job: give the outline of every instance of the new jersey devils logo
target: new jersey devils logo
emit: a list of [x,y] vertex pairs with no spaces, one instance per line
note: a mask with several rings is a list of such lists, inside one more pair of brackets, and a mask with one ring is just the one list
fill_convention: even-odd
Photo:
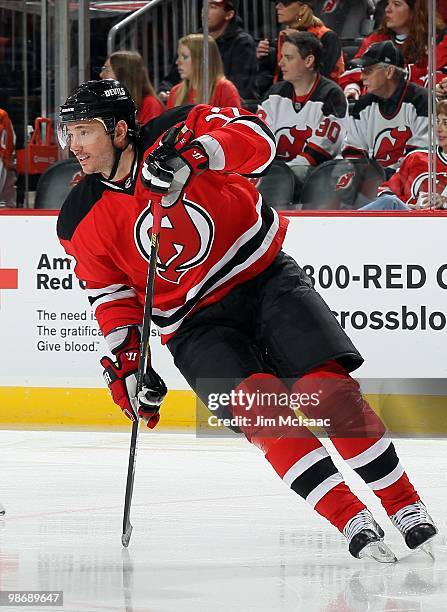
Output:
[[346,189],[351,186],[352,183],[354,178],[355,174],[354,172],[346,172],[346,173],[340,176],[337,181],[335,188],[337,190]]
[[321,11],[324,15],[325,12],[326,14],[331,13],[336,9],[338,4],[338,0],[326,0],[326,1]]
[[277,157],[286,161],[294,159],[302,152],[305,147],[308,140],[312,135],[312,129],[308,126],[304,129],[299,129],[295,126],[282,128],[275,134],[277,142]]
[[404,154],[405,148],[408,141],[412,136],[412,132],[410,128],[406,127],[402,129],[396,127],[391,129],[388,128],[379,133],[375,141],[373,149],[373,156],[383,167],[391,166],[397,163]]
[[[429,180],[430,176],[428,172],[419,175],[413,182],[411,186],[411,193],[414,198],[417,199],[420,191],[428,193],[429,191]],[[443,195],[447,195],[447,173],[441,172],[436,172],[436,180],[437,192]]]
[[[209,254],[214,238],[214,224],[209,214],[202,207],[184,197],[175,204],[177,205],[162,210],[161,228],[157,264],[157,275],[170,282],[179,284],[181,278],[187,271],[203,262]],[[150,231],[152,227],[152,213],[148,207],[140,215],[135,225],[135,243],[141,255],[148,261],[150,257]]]

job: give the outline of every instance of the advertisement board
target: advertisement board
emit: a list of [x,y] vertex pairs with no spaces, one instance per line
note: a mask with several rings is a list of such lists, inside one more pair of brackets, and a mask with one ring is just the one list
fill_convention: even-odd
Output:
[[[445,354],[447,319],[447,256],[442,248],[445,220],[437,215],[415,216],[357,215],[292,215],[284,248],[307,272],[343,327],[364,356],[366,362],[356,373],[357,378],[365,379],[369,392],[381,392],[385,380],[444,379],[447,368]],[[1,214],[0,219],[0,319],[2,362],[0,373],[0,398],[2,389],[104,389],[99,358],[108,351],[82,288],[74,273],[74,261],[66,256],[56,237],[56,214]],[[161,345],[157,329],[153,329],[151,343],[153,361],[171,390],[188,390],[188,385],[174,365],[168,350]],[[443,394],[444,390],[433,382],[427,393]]]

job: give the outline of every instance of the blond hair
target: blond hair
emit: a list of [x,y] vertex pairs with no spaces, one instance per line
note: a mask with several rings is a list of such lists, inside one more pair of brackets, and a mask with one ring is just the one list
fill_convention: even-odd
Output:
[[292,23],[288,27],[299,30],[306,30],[314,26],[314,28],[324,26],[324,22],[314,15],[312,8],[308,5],[302,5],[300,6],[301,10],[298,18]]
[[[190,50],[192,71],[191,78],[183,80],[176,97],[175,106],[179,106],[186,103],[191,89],[195,92],[193,103],[200,103],[203,90],[203,50],[204,34],[191,34],[184,37],[179,40],[179,46],[183,45]],[[218,81],[224,78],[224,74],[222,60],[215,39],[208,35],[209,51],[209,77],[208,102],[212,101]]]
[[135,51],[122,50],[112,53],[108,58],[112,69],[116,79],[127,87],[138,110],[140,109],[144,97],[148,95],[157,97],[149,77],[148,72],[141,55]]

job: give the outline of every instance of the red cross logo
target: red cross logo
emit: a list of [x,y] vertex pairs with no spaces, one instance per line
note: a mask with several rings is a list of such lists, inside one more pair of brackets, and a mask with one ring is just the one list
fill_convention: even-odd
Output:
[[10,268],[0,268],[0,289],[18,289],[18,269]]

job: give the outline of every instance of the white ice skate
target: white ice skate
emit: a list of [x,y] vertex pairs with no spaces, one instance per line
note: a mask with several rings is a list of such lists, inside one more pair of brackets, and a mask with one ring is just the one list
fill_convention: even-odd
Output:
[[434,552],[432,546],[432,540],[438,531],[423,502],[419,501],[404,507],[390,517],[393,524],[400,531],[404,538],[407,546],[412,550],[421,549],[434,560]]
[[349,543],[349,551],[353,557],[360,559],[368,557],[382,563],[393,563],[398,560],[390,548],[383,542],[384,532],[375,520],[368,509],[364,509],[347,522],[343,530],[343,534],[347,539]]

